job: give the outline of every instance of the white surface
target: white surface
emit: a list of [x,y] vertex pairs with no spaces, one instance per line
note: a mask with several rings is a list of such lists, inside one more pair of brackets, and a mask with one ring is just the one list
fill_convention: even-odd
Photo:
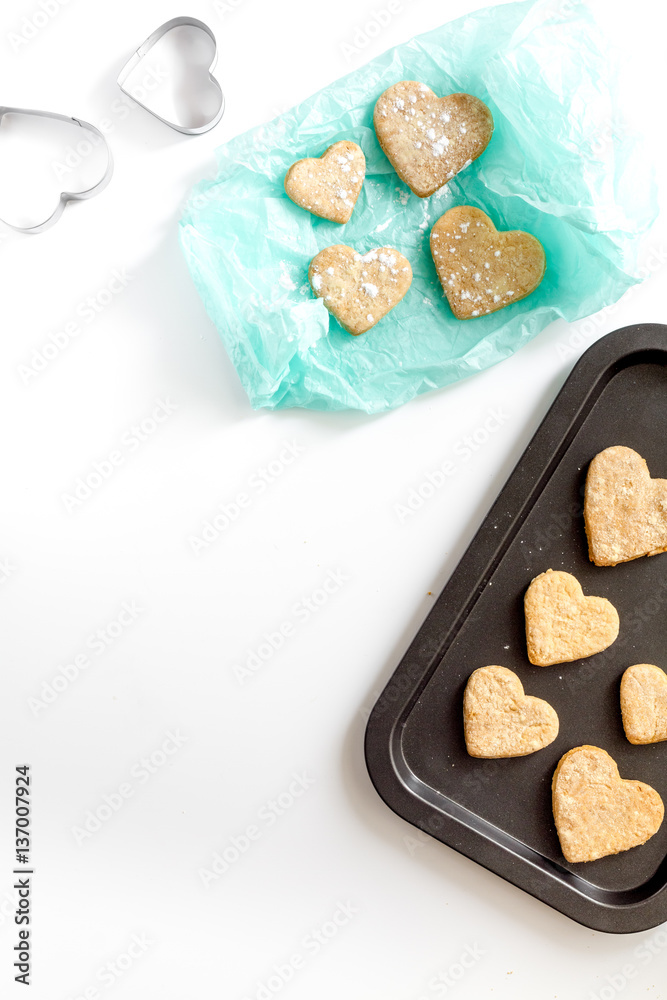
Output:
[[[191,183],[211,170],[216,145],[279,112],[388,47],[476,7],[474,0],[406,0],[374,39],[359,34],[383,0],[345,0],[319,5],[309,0],[193,0],[186,8],[158,0],[69,0],[26,45],[12,46],[10,36],[40,9],[37,0],[9,0],[0,14],[3,101],[8,105],[49,108],[97,122],[107,117],[117,170],[109,189],[85,205],[70,206],[53,231],[32,238],[2,234],[0,402],[2,406],[0,558],[3,762],[0,801],[0,978],[3,998],[24,995],[12,981],[13,768],[26,761],[33,769],[34,890],[33,997],[192,1000],[199,997],[417,1000],[437,996],[517,998],[616,996],[632,973],[626,996],[664,997],[667,935],[661,931],[619,938],[588,931],[414,829],[387,810],[370,785],[361,753],[366,713],[443,585],[579,354],[596,337],[628,322],[663,320],[667,240],[661,220],[647,242],[653,276],[608,313],[572,328],[556,323],[511,360],[460,385],[425,396],[389,415],[252,412],[192,284],[176,241],[176,221]],[[227,113],[214,132],[195,138],[178,136],[137,108],[121,119],[115,78],[126,57],[159,23],[184,12],[205,19],[216,32]],[[628,81],[647,98],[627,108],[633,123],[647,131],[662,114],[662,35],[644,24],[654,8],[645,0],[626,23],[627,3],[606,5],[608,28],[628,44]],[[403,522],[394,507],[447,457],[457,464],[457,477]],[[250,498],[237,519],[198,557],[187,540],[242,491]],[[91,497],[69,512],[63,496],[114,450],[123,461]],[[291,621],[294,632],[249,680],[240,684],[233,670],[274,631]],[[206,889],[198,872],[254,824],[257,839]],[[90,664],[36,717],[28,702],[82,653]],[[34,378],[20,374],[51,337],[74,321],[80,333]],[[123,785],[131,793],[101,829],[77,844],[76,828]],[[103,652],[89,638],[133,602],[140,609]],[[483,426],[491,410],[503,413],[502,425],[470,455],[460,442]],[[334,572],[346,578],[315,613],[298,608]],[[132,429],[167,399],[176,409],[141,442]],[[269,992],[263,984],[296,956],[303,960],[284,987]],[[159,750],[174,731],[187,740],[169,756]],[[664,130],[652,143],[664,180]],[[262,490],[257,475],[271,463],[278,476]],[[103,308],[92,322],[82,303],[92,295]],[[325,924],[332,936],[319,946],[312,933]],[[105,295],[115,269],[127,278]],[[155,753],[152,775],[139,762]]]

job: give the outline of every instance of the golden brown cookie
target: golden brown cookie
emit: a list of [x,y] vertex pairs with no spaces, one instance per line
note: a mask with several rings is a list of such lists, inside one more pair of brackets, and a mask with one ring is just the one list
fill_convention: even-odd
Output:
[[637,452],[625,446],[612,446],[596,455],[589,466],[585,489],[584,518],[591,561],[600,566],[611,566],[647,555],[653,555],[667,551],[667,479],[651,479],[646,462]]
[[593,655],[605,649],[616,640],[619,630],[619,616],[613,605],[605,598],[584,596],[581,586],[575,577],[568,573],[551,569],[536,577],[527,588],[524,601],[528,658],[533,665],[545,666],[572,661]]
[[489,217],[479,209],[469,206],[458,206],[447,211],[435,224],[431,232],[430,246],[437,272],[450,306],[456,318],[461,320],[486,315],[524,298],[533,292],[541,282],[547,266],[544,250],[540,242],[530,234],[519,230],[499,232]]
[[589,744],[569,750],[560,760],[554,773],[552,784],[553,814],[563,854],[568,862],[585,862],[615,854],[643,844],[657,832],[663,820],[664,808],[661,797],[651,786],[640,781],[621,779],[616,763],[606,751]]
[[478,758],[505,758],[529,755],[550,744],[556,738],[559,728],[558,715],[549,703],[537,697],[525,695],[521,681],[513,671],[501,666],[492,665],[476,669],[469,678],[464,695],[463,708],[465,741],[469,755]]
[[657,666],[650,664],[636,664],[626,669],[621,679],[620,698],[623,723],[626,736],[630,743],[643,745],[667,740],[667,674]]
[[379,143],[399,176],[418,197],[428,197],[484,152],[493,134],[493,120],[490,110],[481,100],[469,94],[457,93],[438,98],[430,88],[421,83],[413,81],[401,81],[387,89],[377,101],[374,112],[374,125]]
[[317,216],[342,224],[349,221],[364,181],[366,167],[364,153],[355,142],[344,140],[333,144],[318,158],[308,158],[297,161],[289,168],[284,181],[285,191],[292,201]]
[[412,282],[412,271],[408,260],[393,247],[383,246],[361,255],[352,248],[345,245],[334,245],[323,250],[311,260],[308,275],[314,294],[322,298],[326,307],[346,330],[355,336],[366,332],[400,302],[407,292]]

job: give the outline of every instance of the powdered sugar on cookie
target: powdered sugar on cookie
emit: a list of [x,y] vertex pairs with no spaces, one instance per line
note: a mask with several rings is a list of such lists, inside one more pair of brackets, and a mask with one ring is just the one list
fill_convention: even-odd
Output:
[[326,306],[348,332],[357,335],[367,331],[400,302],[408,290],[412,280],[412,271],[408,260],[394,248],[382,247],[360,254],[351,247],[343,245],[334,245],[323,250],[312,259],[309,269],[309,278],[311,286],[316,295],[322,298]]
[[485,213],[471,206],[458,206],[445,213],[435,224],[431,233],[430,246],[437,272],[454,315],[459,319],[466,319],[488,314],[528,295],[538,286],[545,272],[546,262],[543,248],[537,239],[530,234],[520,231],[499,232]]
[[356,143],[344,140],[336,143],[329,147],[321,157],[299,160],[290,167],[285,178],[285,191],[296,204],[318,216],[342,224],[349,220],[362,187],[365,175],[365,158],[362,150]]
[[384,91],[375,106],[374,123],[379,142],[397,173],[419,197],[428,197],[480,155],[487,146],[493,131],[493,119],[487,106],[476,97],[466,94],[454,94],[439,98],[423,83],[412,81],[401,81]]

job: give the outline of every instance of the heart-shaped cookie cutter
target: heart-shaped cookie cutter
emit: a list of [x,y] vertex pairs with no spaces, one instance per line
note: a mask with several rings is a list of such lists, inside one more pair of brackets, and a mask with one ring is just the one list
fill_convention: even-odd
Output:
[[[184,134],[193,135],[205,133],[211,129],[219,122],[223,115],[225,107],[225,99],[219,83],[212,73],[217,61],[217,44],[215,36],[210,27],[200,20],[190,17],[176,17],[166,22],[156,29],[139,47],[123,67],[117,79],[118,85],[123,92],[140,106],[168,126]],[[213,57],[208,69],[208,78],[219,94],[219,104],[215,114],[202,125],[192,127],[181,125],[162,116],[134,96],[125,86],[128,78],[143,58],[156,43],[169,32],[176,27],[195,27],[209,36],[213,43],[214,48]]]
[[99,193],[106,187],[110,180],[113,172],[113,160],[110,148],[103,133],[91,124],[79,119],[51,112],[0,106],[0,124],[5,116],[11,114],[24,115],[61,121],[78,126],[100,138],[106,150],[107,156],[107,165],[103,176],[97,183],[85,190],[78,192],[61,191],[56,208],[49,217],[40,223],[34,225],[20,226],[0,218],[0,222],[17,232],[32,234],[43,232],[57,222],[69,201],[78,201],[85,200]]

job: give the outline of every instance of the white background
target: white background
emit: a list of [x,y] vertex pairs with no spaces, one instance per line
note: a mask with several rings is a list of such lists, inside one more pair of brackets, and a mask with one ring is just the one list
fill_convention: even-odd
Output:
[[[117,170],[109,188],[87,204],[70,206],[55,228],[34,238],[3,232],[0,241],[0,403],[2,407],[0,557],[3,767],[0,788],[0,978],[3,997],[26,995],[13,982],[13,768],[26,761],[33,770],[34,956],[32,995],[40,1000],[247,998],[374,998],[406,1000],[437,996],[515,998],[664,997],[667,935],[662,931],[617,938],[587,930],[410,827],[380,802],[367,777],[361,748],[366,715],[582,350],[598,336],[630,322],[663,320],[667,236],[659,220],[643,252],[653,275],[610,312],[572,327],[556,322],[512,359],[481,375],[379,417],[299,411],[253,412],[194,288],[177,243],[177,220],[191,184],[213,170],[215,146],[292,105],[392,45],[475,8],[475,0],[405,0],[375,38],[364,30],[384,0],[268,0],[192,1],[186,8],[161,0],[70,0],[24,45],[11,40],[40,9],[37,0],[10,0],[0,14],[0,72],[4,104],[55,110],[96,122],[107,117]],[[121,120],[113,113],[118,70],[140,41],[164,20],[185,13],[207,20],[217,35],[226,114],[214,131],[197,138],[179,136],[138,108]],[[627,52],[628,120],[646,134],[664,180],[663,42],[649,2],[607,4],[600,16]],[[395,509],[446,458],[456,462],[457,476],[403,521]],[[188,540],[243,491],[250,501],[234,522],[197,556]],[[90,497],[70,511],[64,497],[114,450],[124,460]],[[233,669],[282,625],[293,622],[293,634],[242,684]],[[24,373],[53,335],[75,321],[80,331],[33,377]],[[88,665],[43,709],[34,706],[63,668],[85,654]],[[207,887],[200,875],[233,840],[249,848]],[[307,620],[295,608],[335,573],[345,580]],[[88,815],[119,796],[120,785],[132,792],[94,834],[80,837]],[[167,399],[173,412],[137,445],[134,428]],[[88,323],[80,305],[90,296],[105,307]],[[89,640],[99,628],[115,638],[98,654]],[[256,476],[271,463],[276,477],[260,492]],[[480,432],[492,410],[503,415],[494,434]],[[113,626],[124,604],[136,607],[125,628]],[[486,442],[467,455],[461,441],[474,433]],[[125,286],[105,295],[114,270],[125,275]],[[3,211],[15,194],[2,190]]]

